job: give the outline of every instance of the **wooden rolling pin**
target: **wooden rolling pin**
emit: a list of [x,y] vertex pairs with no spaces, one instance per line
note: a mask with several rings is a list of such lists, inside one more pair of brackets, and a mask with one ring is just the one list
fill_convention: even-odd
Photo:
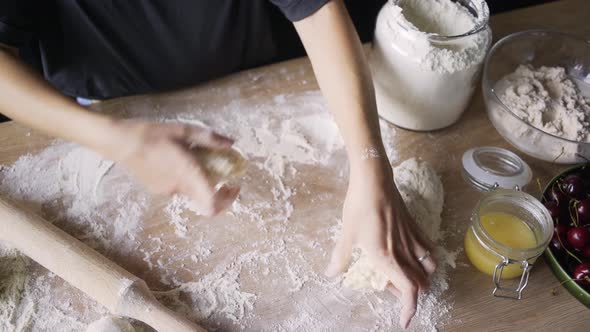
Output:
[[181,315],[170,310],[157,301],[148,288],[145,282],[109,260],[75,238],[33,213],[27,211],[6,198],[0,198],[0,240],[7,242],[40,264],[106,307],[115,315],[130,317],[146,323],[158,331],[165,332],[206,331]]

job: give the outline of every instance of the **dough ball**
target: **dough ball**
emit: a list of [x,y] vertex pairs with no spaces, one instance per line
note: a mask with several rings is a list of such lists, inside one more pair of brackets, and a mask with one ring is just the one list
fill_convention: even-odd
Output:
[[92,323],[87,327],[86,332],[137,332],[127,319],[119,317],[113,316],[106,316]]
[[[418,224],[420,228],[432,241],[440,240],[440,230],[441,216],[444,200],[444,194],[442,182],[432,167],[426,162],[422,162],[415,159],[408,159],[394,169],[394,180],[407,207],[410,214]],[[370,289],[381,291],[385,289],[389,281],[386,275],[374,268],[365,254],[361,253],[359,259],[353,263],[344,275],[343,286],[353,289]]]

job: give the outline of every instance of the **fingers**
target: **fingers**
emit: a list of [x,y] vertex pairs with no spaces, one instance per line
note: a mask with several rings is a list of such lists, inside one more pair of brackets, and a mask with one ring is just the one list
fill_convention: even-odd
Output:
[[201,209],[203,214],[209,216],[213,216],[222,211],[232,203],[239,193],[240,188],[231,186],[223,185],[217,187],[211,182],[202,169],[196,162],[193,162],[184,173],[186,177],[179,186],[180,193],[189,196]]
[[411,320],[415,314],[417,309],[418,288],[410,283],[400,286],[402,294],[401,301],[403,306],[400,314],[400,318],[399,323],[404,329],[407,328]]
[[325,274],[328,277],[333,277],[341,273],[346,271],[350,262],[352,254],[353,246],[352,236],[349,231],[343,230],[343,234],[338,241],[335,246],[333,250],[331,260],[326,269]]
[[386,288],[395,296],[399,299],[401,300],[402,294],[397,287],[395,287],[391,282],[387,284]]
[[213,202],[212,215],[215,215],[226,209],[230,205],[231,205],[238,195],[240,191],[240,188],[235,186],[230,186],[222,185],[216,192],[213,198]]
[[222,149],[229,148],[233,145],[234,141],[211,130],[197,127],[189,127],[188,132],[187,139],[191,144],[203,147],[214,149]]
[[417,310],[417,302],[419,287],[415,280],[416,280],[416,276],[409,275],[402,271],[400,267],[396,268],[392,258],[382,257],[377,262],[377,266],[387,275],[390,280],[391,284],[387,286],[387,289],[400,299],[402,306],[402,310],[400,314],[400,326],[406,329]]
[[429,257],[422,261],[422,266],[423,264],[424,269],[428,275],[429,276],[430,276],[435,272],[437,267],[435,262],[431,255],[430,257]]
[[222,149],[231,147],[235,141],[231,139],[215,132],[211,129],[206,127],[194,126],[183,124],[167,124],[167,130],[176,137],[194,146],[196,146],[214,149]]
[[436,264],[430,251],[418,245],[417,244],[415,251],[417,261],[421,258],[426,257],[419,263],[421,263],[424,270],[428,276],[432,275],[435,272],[436,268]]
[[223,185],[217,189],[209,187],[199,187],[196,185],[182,193],[191,198],[201,209],[201,214],[208,216],[215,216],[227,208],[238,196],[240,189],[239,187],[229,186]]

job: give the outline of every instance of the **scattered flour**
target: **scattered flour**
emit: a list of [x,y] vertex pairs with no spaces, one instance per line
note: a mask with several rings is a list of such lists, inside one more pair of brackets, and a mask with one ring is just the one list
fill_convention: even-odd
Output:
[[0,331],[9,331],[15,328],[13,322],[17,320],[17,310],[25,285],[27,274],[28,259],[16,251],[17,250],[0,247]]
[[[323,272],[342,222],[337,218],[346,189],[347,162],[342,140],[319,92],[315,90],[278,95],[270,102],[241,96],[241,90],[274,79],[302,80],[308,70],[303,67],[295,72],[277,71],[277,77],[254,75],[239,88],[212,89],[201,95],[189,91],[159,100],[158,104],[148,101],[126,106],[122,111],[127,115],[160,121],[202,122],[238,140],[235,144],[250,158],[250,165],[240,181],[246,184],[256,179],[257,186],[244,185],[239,197],[226,214],[214,219],[204,219],[185,197],[177,196],[165,201],[151,196],[120,167],[79,146],[58,141],[36,155],[24,155],[12,165],[0,168],[0,193],[21,201],[44,217],[143,278],[162,302],[211,330],[289,331],[364,330],[393,330],[397,328],[399,304],[390,294],[362,294],[342,289],[340,282],[324,279]],[[17,260],[9,259],[3,269],[17,271],[12,293],[0,305],[0,326],[10,331],[84,331],[90,323],[108,314],[102,307],[33,262],[23,265]],[[451,304],[442,297],[430,297],[421,302],[420,312],[410,328],[416,331],[433,331],[444,322]],[[393,162],[397,160],[394,129],[381,122],[386,152]],[[432,294],[442,294],[448,276],[439,273]],[[221,104],[199,108],[201,98],[219,97]],[[136,330],[152,330],[135,320],[132,324]],[[311,209],[298,209],[298,202],[310,201]],[[172,105],[194,105],[180,110]]]
[[86,332],[136,332],[136,330],[127,319],[114,316],[106,316],[88,325]]
[[[564,67],[543,67],[535,68],[529,65],[520,65],[515,71],[498,81],[494,87],[494,91],[505,106],[509,109],[518,117],[541,131],[576,142],[590,142],[590,96],[584,96],[579,87],[567,74]],[[551,161],[557,158],[558,162],[576,161],[576,152],[588,156],[589,151],[584,151],[583,146],[573,143],[563,143],[554,138],[534,130],[510,116],[503,116],[504,112],[497,112],[498,121],[506,127],[498,129],[515,144],[535,156]]]

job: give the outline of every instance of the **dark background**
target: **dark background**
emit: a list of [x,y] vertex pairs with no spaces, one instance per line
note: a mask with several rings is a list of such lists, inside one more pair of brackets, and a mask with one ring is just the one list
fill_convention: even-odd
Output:
[[[349,11],[361,38],[364,43],[372,39],[375,20],[379,9],[386,0],[345,0]],[[281,52],[276,60],[279,61],[303,55],[304,54],[302,46],[291,24],[285,20],[283,16],[276,10],[272,18],[277,27],[280,26],[282,37],[278,40],[283,42],[278,45]],[[557,0],[487,0],[492,15],[498,13],[523,7],[540,4]],[[0,114],[0,122],[10,120]]]

